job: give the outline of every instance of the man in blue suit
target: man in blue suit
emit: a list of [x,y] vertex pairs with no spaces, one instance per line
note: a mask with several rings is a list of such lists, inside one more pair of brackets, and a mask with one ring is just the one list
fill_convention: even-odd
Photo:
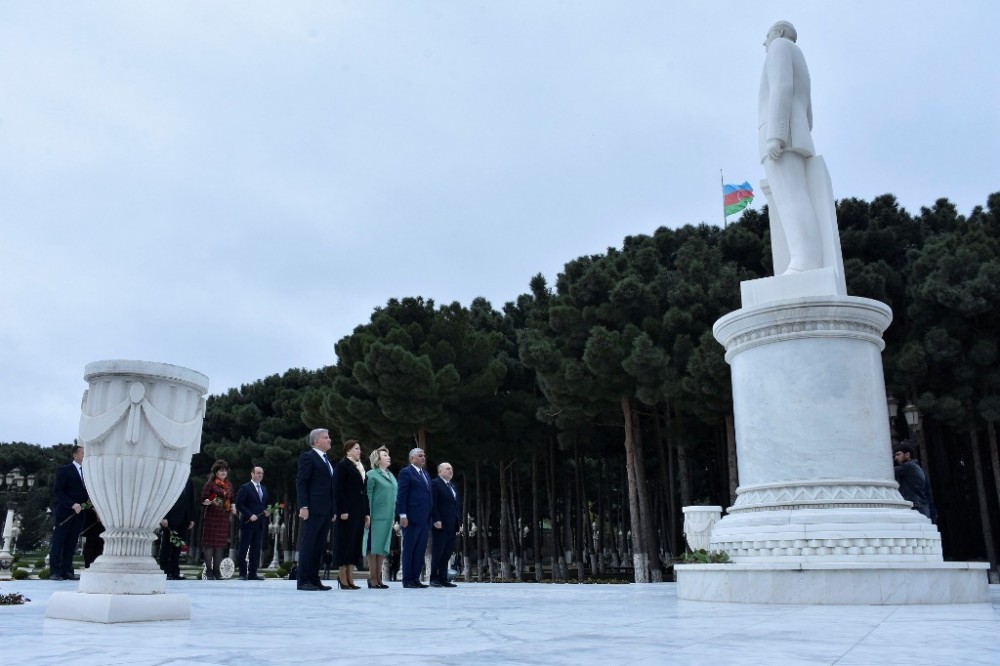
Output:
[[326,548],[334,512],[334,491],[333,468],[327,456],[332,443],[327,429],[314,429],[307,437],[312,450],[303,453],[299,458],[296,479],[296,491],[301,523],[297,572],[297,589],[303,591],[324,591],[332,589],[320,581],[319,566]]
[[453,469],[449,463],[444,462],[438,465],[438,475],[432,483],[432,497],[433,501],[432,518],[432,562],[430,577],[430,587],[457,587],[448,577],[448,564],[454,549],[456,534],[459,524],[459,508],[460,504],[456,489],[452,483]]
[[84,456],[84,446],[75,444],[72,448],[72,461],[59,467],[56,472],[53,489],[56,503],[53,514],[56,524],[50,547],[50,580],[57,581],[78,579],[73,570],[73,559],[83,524],[83,505],[89,502],[89,496],[84,483],[82,464]]
[[404,588],[425,588],[429,586],[420,582],[420,576],[423,566],[424,556],[429,538],[430,519],[433,506],[431,487],[431,481],[425,470],[426,458],[424,451],[418,447],[409,452],[409,464],[401,470],[398,476],[397,497],[397,508],[403,533],[402,556],[402,584]]
[[268,508],[269,496],[268,491],[261,483],[264,473],[262,467],[253,467],[250,481],[240,486],[237,492],[236,505],[240,518],[240,544],[238,558],[240,573],[240,580],[263,580],[256,575],[260,561],[261,549],[267,518],[271,514]]

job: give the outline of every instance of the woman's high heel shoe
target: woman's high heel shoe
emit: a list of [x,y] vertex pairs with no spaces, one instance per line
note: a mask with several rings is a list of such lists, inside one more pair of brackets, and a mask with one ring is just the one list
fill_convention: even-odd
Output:
[[377,588],[378,586],[372,583],[371,579],[368,579],[367,582],[367,587],[370,589]]

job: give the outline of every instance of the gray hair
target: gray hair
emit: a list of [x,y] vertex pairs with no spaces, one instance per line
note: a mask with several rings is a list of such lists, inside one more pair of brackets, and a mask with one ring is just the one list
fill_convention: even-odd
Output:
[[311,447],[314,446],[319,437],[323,433],[329,433],[328,429],[322,428],[318,428],[311,431],[308,436],[308,442]]
[[773,31],[778,30],[781,36],[788,39],[793,42],[797,42],[797,32],[793,25],[790,22],[782,20],[777,22],[770,28],[769,33]]
[[442,469],[446,466],[451,467],[450,463],[446,462],[443,462],[438,465],[437,469],[439,473],[440,473]]
[[419,453],[424,453],[423,449],[422,449],[418,447],[411,449],[408,455],[408,459],[411,459]]

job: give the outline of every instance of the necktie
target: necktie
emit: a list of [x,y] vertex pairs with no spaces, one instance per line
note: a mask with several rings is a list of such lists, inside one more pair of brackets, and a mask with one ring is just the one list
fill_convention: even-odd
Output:
[[256,489],[259,497],[262,502],[263,497],[262,493],[262,489],[260,485],[259,484],[255,484]]
[[451,483],[446,481],[446,485],[455,499],[457,499],[457,495],[455,490]]
[[331,477],[333,474],[333,469],[331,464],[329,460],[325,454],[320,454],[328,469],[328,473],[329,473]]

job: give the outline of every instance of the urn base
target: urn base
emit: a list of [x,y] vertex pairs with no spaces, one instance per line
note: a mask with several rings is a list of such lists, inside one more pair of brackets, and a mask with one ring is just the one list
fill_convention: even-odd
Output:
[[105,624],[175,620],[191,620],[191,603],[186,595],[163,594],[149,595],[107,594],[90,594],[79,592],[56,592],[51,597],[46,610],[46,618],[62,619]]

